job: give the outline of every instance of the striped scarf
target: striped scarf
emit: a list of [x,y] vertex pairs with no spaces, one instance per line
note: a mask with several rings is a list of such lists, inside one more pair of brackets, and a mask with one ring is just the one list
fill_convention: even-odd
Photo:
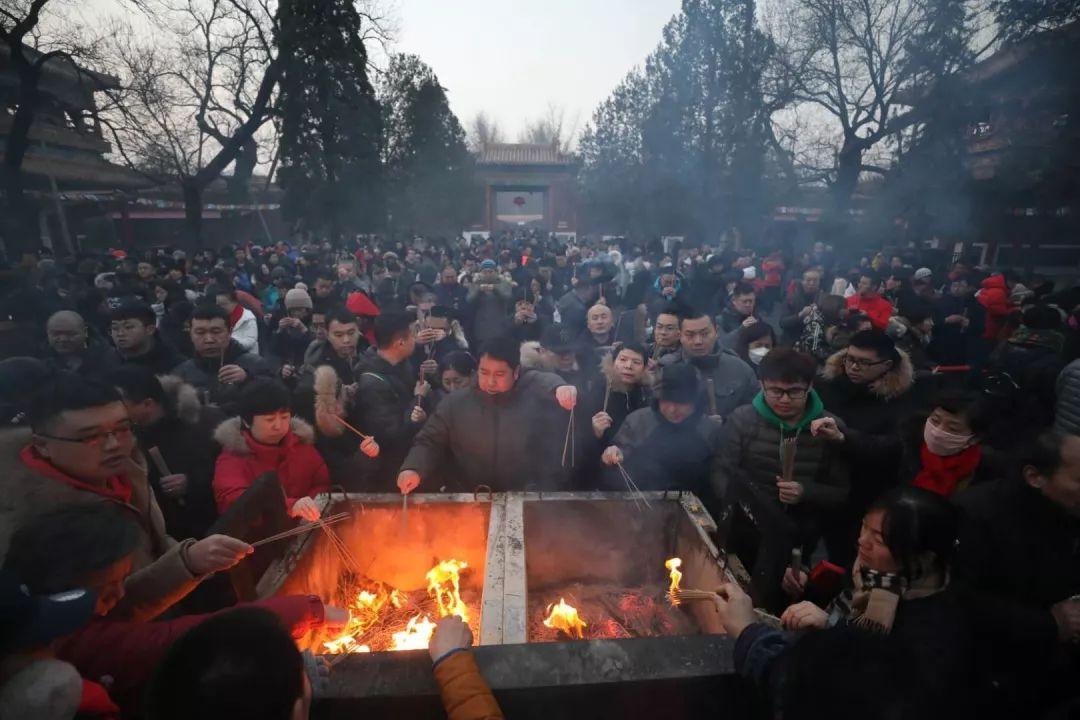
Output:
[[891,632],[900,601],[925,598],[943,591],[948,586],[948,576],[934,570],[931,556],[920,559],[910,576],[882,572],[861,566],[858,560],[853,568],[854,588],[843,591],[829,606],[829,627],[844,621],[871,632],[886,634]]

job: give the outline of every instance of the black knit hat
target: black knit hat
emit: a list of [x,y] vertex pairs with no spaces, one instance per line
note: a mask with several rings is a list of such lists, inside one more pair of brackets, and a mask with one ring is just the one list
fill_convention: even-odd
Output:
[[696,369],[688,364],[678,363],[663,368],[658,389],[659,400],[680,403],[696,403],[698,398],[700,385]]
[[550,325],[544,329],[540,341],[540,346],[546,350],[558,354],[568,353],[576,349],[575,337],[572,331],[568,328],[558,325]]

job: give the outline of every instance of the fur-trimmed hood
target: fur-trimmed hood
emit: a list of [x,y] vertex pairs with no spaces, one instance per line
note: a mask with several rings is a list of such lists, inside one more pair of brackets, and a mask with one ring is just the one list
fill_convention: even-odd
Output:
[[178,418],[186,424],[193,425],[199,422],[202,406],[197,390],[191,385],[178,376],[170,374],[156,376],[157,377],[173,410]]
[[[914,366],[908,354],[899,348],[896,349],[901,361],[868,387],[870,392],[884,401],[890,401],[909,391],[914,383]],[[832,381],[844,375],[843,359],[846,352],[842,350],[828,357],[820,373],[821,377],[827,381]]]
[[520,361],[521,367],[528,369],[549,371],[553,370],[544,361],[539,341],[528,341],[521,344],[520,349]]
[[[241,455],[253,454],[243,429],[240,417],[233,417],[221,423],[214,432],[214,438],[225,451]],[[290,427],[291,433],[299,443],[313,445],[315,441],[315,432],[311,425],[302,419],[294,416],[291,420]],[[288,443],[288,434],[284,442]]]

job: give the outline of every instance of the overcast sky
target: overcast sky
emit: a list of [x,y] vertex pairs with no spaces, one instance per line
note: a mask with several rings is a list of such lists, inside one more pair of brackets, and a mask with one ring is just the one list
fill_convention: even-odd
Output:
[[[390,50],[416,54],[432,66],[449,95],[451,106],[465,127],[478,111],[485,111],[498,122],[508,140],[515,141],[521,129],[529,120],[543,115],[550,103],[565,109],[565,122],[583,128],[594,110],[631,68],[642,63],[659,42],[663,26],[679,10],[681,0],[374,0],[389,10],[397,38]],[[89,22],[111,14],[126,15],[121,0],[79,0],[67,7]]]
[[417,54],[433,68],[448,93],[452,109],[466,127],[480,109],[496,119],[511,141],[529,119],[542,115],[550,102],[565,108],[567,124],[577,118],[580,131],[596,107],[635,64],[640,64],[659,42],[664,24],[679,10],[680,0],[397,0],[398,35],[397,50]]

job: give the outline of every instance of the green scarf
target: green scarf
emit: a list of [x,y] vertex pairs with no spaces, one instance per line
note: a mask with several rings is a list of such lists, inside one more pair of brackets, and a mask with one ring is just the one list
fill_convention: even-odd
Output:
[[1060,332],[1052,330],[1033,330],[1021,324],[1008,340],[1009,344],[1046,348],[1057,353],[1061,353],[1064,343],[1064,335]]
[[797,434],[806,428],[814,420],[824,415],[824,405],[816,391],[812,389],[808,393],[808,401],[805,413],[796,425],[791,425],[777,416],[767,403],[763,391],[759,392],[752,401],[752,405],[760,416],[768,422],[781,430],[781,434]]

